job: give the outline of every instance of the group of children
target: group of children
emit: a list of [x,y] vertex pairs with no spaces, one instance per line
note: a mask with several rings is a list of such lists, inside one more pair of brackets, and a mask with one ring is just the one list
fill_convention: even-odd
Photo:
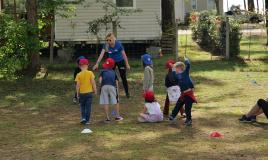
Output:
[[[95,76],[93,72],[88,70],[89,61],[84,57],[82,56],[77,59],[77,67],[74,74],[75,78],[76,86],[76,92],[73,100],[80,103],[81,117],[80,124],[90,124],[91,109],[93,93],[97,94],[97,89],[95,80]],[[100,104],[104,106],[104,110],[105,112],[106,118],[105,122],[109,123],[111,120],[109,109],[109,104],[117,106],[115,108],[116,113],[115,114],[115,121],[119,121],[123,120],[119,113],[119,107],[118,84],[118,79],[114,70],[115,63],[113,59],[109,58],[102,64],[103,68],[99,76],[99,82],[101,87],[100,92]]]
[[[168,70],[165,80],[165,85],[167,89],[167,94],[163,113],[161,112],[159,103],[155,100],[153,89],[154,76],[153,71],[153,62],[151,57],[149,54],[145,54],[142,56],[142,60],[144,68],[144,74],[143,87],[145,102],[144,110],[140,115],[138,119],[141,122],[158,122],[163,120],[163,115],[168,116],[170,121],[174,121],[178,113],[181,112],[181,115],[184,116],[184,111],[186,115],[186,121],[183,123],[187,126],[190,126],[192,123],[192,117],[191,112],[193,103],[196,103],[197,101],[193,91],[194,87],[193,83],[190,77],[190,62],[188,58],[185,58],[185,62],[175,62],[172,60],[168,60],[166,63],[166,67]],[[172,102],[176,104],[170,116],[169,114],[169,106]]]
[[[162,113],[160,105],[156,100],[154,92],[154,75],[152,58],[150,54],[144,54],[142,57],[142,61],[144,69],[143,90],[143,94],[145,101],[144,110],[139,114],[138,119],[139,122],[158,122],[163,121],[164,116],[167,116],[170,121],[174,121],[180,110],[182,116],[186,113],[186,120],[184,124],[188,126],[192,124],[192,120],[191,111],[193,103],[197,102],[193,92],[194,86],[190,77],[190,62],[186,57],[184,62],[176,62],[169,60],[165,63],[168,70],[165,80],[165,85],[167,88],[167,94],[165,103],[164,112]],[[77,61],[78,67],[75,71],[76,93],[74,97],[74,102],[79,101],[81,112],[81,124],[89,124],[90,120],[91,108],[93,93],[97,94],[97,90],[94,73],[88,70],[88,60],[84,57],[79,57]],[[109,109],[109,105],[115,105],[115,120],[119,121],[123,120],[119,113],[118,79],[114,69],[115,61],[109,57],[103,64],[101,72],[99,76],[99,83],[101,87],[100,92],[100,104],[104,106],[105,115],[106,117],[105,122],[109,123],[111,120]],[[170,116],[169,114],[169,106],[173,102],[176,104]]]

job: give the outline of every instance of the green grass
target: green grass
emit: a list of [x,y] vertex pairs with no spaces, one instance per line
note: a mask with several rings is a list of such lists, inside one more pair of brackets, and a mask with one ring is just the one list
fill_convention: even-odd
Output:
[[[267,39],[265,35],[261,36],[260,35],[258,36],[253,36],[252,35],[251,40],[249,36],[243,36],[243,37],[240,43],[241,45],[241,49],[240,56],[247,59],[249,56],[250,53],[250,58],[255,59],[268,59],[268,46],[266,45],[267,41]],[[266,34],[265,32],[264,34]]]
[[[268,120],[263,116],[258,117],[259,124],[241,124],[236,120],[253,105],[258,98],[268,97],[268,62],[255,60],[251,62],[216,60],[211,60],[211,55],[201,50],[192,42],[187,54],[192,61],[191,75],[196,85],[196,93],[199,103],[194,105],[193,112],[193,126],[184,128],[181,118],[174,125],[167,122],[152,124],[139,124],[136,119],[143,106],[141,79],[143,75],[139,60],[130,60],[132,68],[128,76],[130,84],[131,99],[126,99],[121,89],[121,99],[122,115],[126,118],[122,123],[103,124],[104,116],[102,108],[98,104],[98,98],[94,97],[93,111],[92,115],[93,123],[90,127],[95,133],[88,135],[81,135],[81,131],[84,127],[79,124],[80,113],[78,106],[71,103],[74,90],[72,78],[72,71],[73,65],[67,64],[60,64],[48,67],[49,73],[47,79],[22,79],[11,81],[0,80],[0,151],[1,159],[31,159],[40,160],[47,159],[56,160],[60,159],[69,160],[91,160],[105,159],[109,160],[128,159],[164,160],[177,159],[229,159],[248,160],[257,159],[262,160],[268,158]],[[159,59],[154,59],[154,68],[156,79],[155,88],[158,101],[163,105],[165,97],[164,76],[166,72],[164,64],[167,59],[172,58],[172,55],[166,55]],[[210,139],[209,134],[213,131],[220,131],[224,137],[220,139]],[[256,80],[258,85],[251,84],[251,80]],[[179,53],[184,53],[183,45]]]

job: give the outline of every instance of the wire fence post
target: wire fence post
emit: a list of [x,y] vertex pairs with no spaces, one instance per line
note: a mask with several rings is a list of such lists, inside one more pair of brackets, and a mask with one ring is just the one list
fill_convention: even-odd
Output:
[[179,45],[178,47],[179,43],[179,39],[178,28],[177,23],[175,23],[175,32],[176,30],[175,37],[176,35],[175,39],[176,41],[175,50],[175,55],[176,53],[175,57],[177,61],[179,57],[179,49],[178,51]]
[[225,54],[227,60],[228,59],[230,58],[230,29],[229,22],[229,18],[230,17],[226,16],[226,54],[225,52],[226,56]]

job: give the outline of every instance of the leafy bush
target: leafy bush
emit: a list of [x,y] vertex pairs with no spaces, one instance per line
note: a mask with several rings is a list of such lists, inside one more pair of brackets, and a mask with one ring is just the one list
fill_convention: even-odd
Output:
[[[191,23],[191,28],[193,33],[192,37],[195,42],[203,49],[210,52],[214,55],[223,55],[225,54],[226,46],[226,19],[222,16],[217,16],[215,13],[211,12],[205,11],[200,13],[194,12],[192,13],[190,17]],[[229,19],[230,29],[230,56],[232,57],[236,57],[240,52],[240,41],[241,39],[240,26],[238,21],[232,18]]]
[[3,76],[8,76],[13,75],[18,71],[23,69],[26,68],[29,63],[29,55],[32,51],[37,52],[38,52],[40,44],[38,40],[28,35],[34,35],[38,30],[34,28],[25,21],[27,20],[21,20],[15,21],[11,16],[4,14],[0,14],[0,75]]

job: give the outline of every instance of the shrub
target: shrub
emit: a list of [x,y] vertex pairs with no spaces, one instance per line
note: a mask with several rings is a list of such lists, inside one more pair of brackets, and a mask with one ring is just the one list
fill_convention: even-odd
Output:
[[9,76],[13,75],[18,71],[23,69],[26,68],[29,63],[29,52],[30,54],[32,50],[38,52],[40,44],[38,40],[37,40],[28,35],[30,35],[37,34],[35,33],[39,31],[30,25],[24,19],[16,21],[10,16],[5,14],[0,14],[0,76]]
[[[192,36],[193,40],[203,49],[210,52],[214,55],[223,55],[225,54],[226,38],[226,21],[225,17],[221,16],[217,16],[214,12],[205,11],[200,13],[194,12],[192,13],[190,18],[191,22],[191,28],[193,33]],[[238,21],[232,18],[229,19],[230,29],[230,56],[233,57],[237,57],[240,52],[240,41],[241,39],[240,26]]]

